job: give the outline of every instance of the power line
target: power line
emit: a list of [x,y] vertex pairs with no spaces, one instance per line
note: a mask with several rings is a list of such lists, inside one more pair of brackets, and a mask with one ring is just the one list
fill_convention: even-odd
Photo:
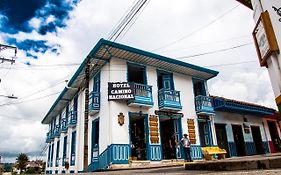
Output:
[[205,55],[217,53],[226,51],[235,49],[249,45],[254,44],[252,43],[246,43],[244,44],[243,44],[227,48],[216,50],[209,52],[201,53],[192,55],[186,56],[177,57],[177,59],[181,59],[192,58]]
[[239,6],[240,5],[236,5],[236,6],[230,9],[224,13],[208,23],[204,25],[203,25],[197,29],[186,35],[176,40],[169,43],[158,48],[153,50],[154,51],[162,50],[162,49],[170,46],[176,44],[176,43],[185,39],[189,37],[202,30],[206,28],[212,24],[219,20],[231,12]]
[[59,92],[51,93],[53,94],[48,94],[48,95],[36,98],[27,100],[17,102],[13,102],[9,103],[0,104],[0,106],[7,106],[11,105],[24,103],[33,101],[40,100],[44,98],[45,98],[58,94],[62,92],[60,90]]
[[126,30],[127,27],[130,23],[136,16],[140,11],[143,6],[148,2],[150,1],[148,0],[140,0],[135,3],[135,4],[127,14],[121,21],[113,31],[108,38],[110,40],[114,42],[117,40],[124,30]]
[[179,48],[170,50],[162,51],[162,53],[174,52],[180,50],[184,50],[196,47],[208,45],[214,44],[221,43],[228,41],[239,39],[244,38],[249,38],[252,36],[248,35],[244,35],[242,36],[234,37],[221,40],[207,42],[201,43],[196,44],[188,46],[188,47],[183,48]]
[[257,62],[257,60],[251,60],[247,61],[240,62],[230,63],[223,64],[211,65],[206,65],[203,67],[218,67],[231,66],[235,65],[244,64],[250,63]]

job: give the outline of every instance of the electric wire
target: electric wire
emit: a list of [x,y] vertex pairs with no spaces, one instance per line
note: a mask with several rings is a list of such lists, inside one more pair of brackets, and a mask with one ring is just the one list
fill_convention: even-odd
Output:
[[251,42],[250,43],[240,44],[242,45],[237,45],[232,47],[221,49],[208,52],[195,54],[193,55],[184,56],[176,57],[176,59],[185,59],[190,58],[188,59],[194,58],[200,56],[206,55],[213,54],[221,52],[225,52],[226,51],[235,49],[246,46],[254,44]]
[[208,27],[217,21],[224,17],[231,12],[236,9],[239,5],[237,5],[233,7],[225,12],[221,15],[214,19],[208,23],[203,25],[190,33],[178,39],[173,41],[158,48],[153,50],[154,51],[162,50],[163,49],[171,46],[187,38],[192,36],[202,30]]

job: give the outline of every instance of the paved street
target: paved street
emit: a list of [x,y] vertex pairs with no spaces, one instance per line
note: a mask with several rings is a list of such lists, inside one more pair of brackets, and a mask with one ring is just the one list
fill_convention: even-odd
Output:
[[193,175],[202,174],[215,175],[219,174],[230,175],[245,175],[243,174],[250,175],[267,175],[271,174],[280,175],[281,173],[281,169],[262,170],[258,170],[238,171],[193,171],[185,170],[184,167],[173,167],[169,168],[162,168],[152,169],[134,170],[114,171],[100,172],[94,173],[100,175],[106,174],[115,175],[133,174],[136,175],[138,174],[153,175],[167,174],[180,175]]

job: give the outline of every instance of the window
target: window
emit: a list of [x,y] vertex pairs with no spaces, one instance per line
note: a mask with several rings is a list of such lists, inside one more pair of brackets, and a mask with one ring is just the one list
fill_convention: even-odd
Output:
[[72,131],[71,146],[71,153],[70,164],[71,166],[75,165],[75,159],[76,145],[76,131],[74,131],[73,133]]
[[132,82],[140,84],[147,84],[146,79],[146,71],[144,66],[136,65],[129,63],[128,64],[128,82]]
[[94,120],[92,123],[92,154],[91,158],[92,156],[92,161],[95,160],[93,159],[98,157],[99,138],[99,120],[97,119],[98,120]]
[[55,166],[58,167],[59,165],[59,159],[60,145],[60,140],[58,140],[57,143],[56,156],[56,162]]
[[173,74],[160,71],[159,70],[157,80],[158,84],[158,88],[159,90],[161,89],[174,90],[173,75]]
[[54,149],[54,142],[51,147],[51,161],[50,159],[51,163],[50,161],[50,167],[54,166],[53,165]]
[[67,136],[64,137],[63,146],[63,150],[62,163],[63,167],[65,164],[67,152]]
[[204,81],[195,81],[197,80],[193,81],[194,95],[196,96],[201,95],[206,96],[206,92],[205,85]]
[[93,80],[93,92],[100,92],[100,72],[96,74]]
[[47,167],[48,167],[52,166],[50,165],[51,159],[50,160],[51,156],[51,145],[49,145],[48,150],[48,154],[47,163]]

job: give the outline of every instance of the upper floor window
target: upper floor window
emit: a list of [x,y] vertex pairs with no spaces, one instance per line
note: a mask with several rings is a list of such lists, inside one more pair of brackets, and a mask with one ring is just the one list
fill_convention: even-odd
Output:
[[159,91],[161,89],[165,89],[174,90],[173,74],[171,73],[164,72],[160,71],[158,71],[157,80],[158,78],[158,87]]
[[76,111],[77,111],[78,107],[78,94],[76,94],[74,98],[73,106],[73,110]]
[[205,96],[207,95],[206,93],[205,82],[201,80],[193,80],[194,95],[196,96],[201,95]]
[[100,92],[100,72],[96,74],[93,79],[93,92]]
[[130,63],[128,63],[128,82],[132,82],[140,84],[147,84],[146,75],[146,70],[144,66],[132,64]]

